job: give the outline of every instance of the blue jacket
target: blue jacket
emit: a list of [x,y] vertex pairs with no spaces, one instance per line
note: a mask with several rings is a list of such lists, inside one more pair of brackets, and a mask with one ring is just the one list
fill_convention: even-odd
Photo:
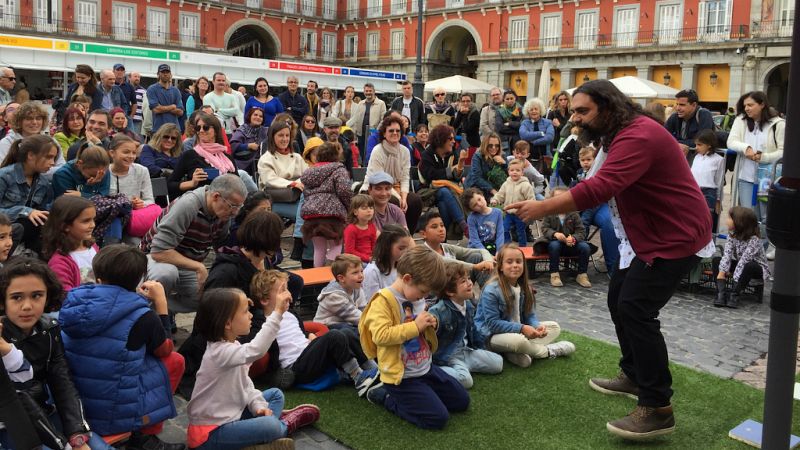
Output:
[[[117,85],[113,85],[109,93],[113,108],[118,107],[122,108],[126,116],[130,114],[130,103],[122,89]],[[105,91],[103,89],[102,83],[98,83],[97,88],[97,92],[99,92],[102,103],[102,98],[105,94]]]
[[551,120],[543,117],[536,122],[539,131],[534,131],[534,122],[529,118],[524,119],[521,124],[519,134],[520,134],[520,138],[529,142],[531,146],[536,146],[551,145],[554,139],[554,128]]
[[[486,161],[478,150],[473,156],[471,166],[464,185],[465,189],[471,187],[475,187],[481,189],[485,195],[488,195],[494,187],[488,180],[488,173],[493,168],[496,163],[493,161]],[[505,163],[503,166],[504,171],[508,171]]]
[[105,176],[101,182],[93,185],[86,184],[86,179],[75,165],[76,160],[72,160],[57,170],[53,176],[53,189],[55,197],[61,196],[68,190],[75,190],[80,191],[83,198],[90,199],[95,195],[108,196],[110,192],[110,170],[105,170]]
[[293,96],[288,90],[283,92],[277,97],[284,107],[284,111],[288,111],[298,125],[302,125],[302,120],[305,115],[309,113],[309,105],[307,99],[298,89]]
[[29,204],[25,204],[30,194],[30,188],[25,177],[21,163],[17,163],[0,169],[0,212],[6,215],[13,221],[22,218],[26,218],[34,209],[43,210],[49,210],[54,197],[52,184],[48,177],[39,175]]
[[[90,111],[97,109],[102,109],[102,105],[103,95],[101,91],[96,88],[95,92],[91,97]],[[78,83],[71,83],[68,87],[67,95],[65,98],[67,104],[69,104],[78,87]]]
[[[475,317],[475,326],[477,330],[475,339],[479,346],[483,347],[492,335],[507,333],[520,333],[523,325],[538,326],[539,322],[533,309],[529,315],[520,318],[521,323],[511,322],[511,318],[506,313],[506,303],[497,280],[494,280],[486,284],[482,292]],[[520,315],[524,316],[524,303],[525,299],[521,296],[520,301]]]
[[129,350],[125,347],[133,325],[151,309],[148,301],[139,295],[114,285],[84,285],[70,291],[59,313],[59,318],[66,355],[75,384],[80,394],[91,429],[101,435],[106,435],[138,430],[144,426],[158,423],[177,415],[166,369],[159,359],[147,353],[144,345],[138,350]]
[[177,164],[178,158],[170,156],[162,152],[157,151],[147,144],[142,146],[141,152],[139,158],[139,163],[148,169],[151,178],[162,177],[162,169],[174,170]]
[[453,354],[463,346],[465,337],[467,341],[467,346],[471,348],[479,348],[474,344],[477,331],[474,323],[475,309],[470,301],[465,301],[466,311],[466,316],[462,314],[451,300],[444,298],[429,309],[429,313],[436,317],[439,325],[436,332],[439,346],[432,359],[435,365],[448,365]]

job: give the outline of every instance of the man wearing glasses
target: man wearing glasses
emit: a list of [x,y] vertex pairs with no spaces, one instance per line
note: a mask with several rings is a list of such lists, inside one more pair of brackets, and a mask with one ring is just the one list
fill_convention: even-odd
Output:
[[482,108],[480,116],[480,135],[484,137],[495,131],[495,121],[497,108],[502,104],[502,91],[498,88],[493,88],[490,92],[490,102]]
[[228,238],[230,224],[243,205],[247,192],[244,184],[238,176],[231,174],[217,176],[210,184],[187,192],[163,211],[142,240],[141,249],[148,254],[148,280],[161,281],[168,296],[170,310],[176,312],[191,312],[197,310],[199,288],[203,286],[208,275],[204,262],[210,251],[222,245]]
[[13,69],[8,67],[2,67],[0,70],[0,104],[5,105],[12,102],[13,98],[10,92],[14,89],[16,82],[16,78]]
[[282,93],[278,97],[279,101],[281,102],[286,112],[290,113],[292,117],[297,124],[302,124],[303,117],[309,113],[309,104],[307,99],[300,93],[299,86],[299,81],[297,77],[293,76],[289,76],[287,79],[287,84],[288,90]]

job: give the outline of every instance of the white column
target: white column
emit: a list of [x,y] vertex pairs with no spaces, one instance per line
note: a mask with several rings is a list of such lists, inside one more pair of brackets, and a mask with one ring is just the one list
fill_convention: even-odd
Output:
[[729,71],[730,75],[729,88],[729,95],[728,106],[734,106],[739,98],[745,91],[743,90],[745,69],[743,65],[738,64],[734,65],[731,63]]
[[560,86],[561,90],[566,90],[571,88],[575,86],[574,79],[574,69],[562,69],[560,71],[561,77],[560,82]]
[[637,77],[642,79],[649,80],[652,78],[652,72],[653,70],[652,66],[645,66],[643,67],[637,67]]
[[610,79],[611,75],[611,71],[609,67],[600,67],[598,68],[597,69],[597,79]]
[[681,64],[681,71],[682,77],[681,86],[677,87],[679,90],[690,89],[696,89],[696,81],[695,72],[696,66],[692,64]]
[[529,69],[527,72],[527,88],[526,95],[528,99],[536,97],[538,92],[538,85],[539,71],[535,69]]

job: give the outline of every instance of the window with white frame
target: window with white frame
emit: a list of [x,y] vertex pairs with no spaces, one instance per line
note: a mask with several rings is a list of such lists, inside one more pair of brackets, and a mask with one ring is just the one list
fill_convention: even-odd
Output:
[[699,6],[698,21],[698,39],[707,42],[719,42],[726,39],[730,36],[731,12],[732,0],[708,0],[700,2]]
[[793,22],[795,6],[795,0],[778,0],[777,11],[777,19],[779,27],[779,32],[780,36],[791,36],[793,26]]
[[[411,12],[415,12],[414,13],[418,12],[419,8],[419,0],[409,0],[411,4]],[[426,11],[426,5],[425,0],[423,0],[423,4],[422,7],[423,11]]]
[[200,28],[200,17],[198,14],[190,13],[181,13],[180,18],[180,35],[181,45],[185,47],[196,47],[199,42]]
[[391,53],[393,59],[402,59],[405,55],[405,44],[404,40],[405,36],[405,31],[401,29],[399,30],[391,30]]
[[577,11],[575,23],[576,23],[576,38],[577,48],[583,50],[595,49],[597,45],[598,17],[598,10],[588,10],[586,11]]
[[334,20],[336,17],[336,0],[323,0],[322,7],[323,18],[329,20]]
[[249,8],[253,8],[260,9],[262,6],[262,1],[260,0],[247,0],[245,5]]
[[17,0],[0,0],[0,26],[7,28],[15,28],[17,25],[17,9],[18,7]]
[[315,0],[301,0],[302,14],[306,16],[315,16]]
[[399,15],[407,13],[407,0],[391,0],[391,11],[392,15]]
[[326,61],[332,61],[335,59],[336,51],[336,43],[337,37],[335,33],[322,33],[322,59]]
[[463,7],[465,2],[463,1],[465,0],[447,0],[447,7],[450,8],[459,7]]
[[114,38],[120,41],[132,41],[134,37],[135,23],[135,5],[131,4],[115,3],[113,7],[112,25]]
[[543,51],[555,51],[559,50],[561,42],[561,14],[555,14],[551,15],[542,15],[541,36],[541,46]]
[[380,17],[382,14],[382,0],[368,0],[367,13],[367,17],[370,18]]
[[307,58],[315,58],[317,50],[317,36],[316,31],[312,30],[302,29],[300,33],[300,56]]
[[344,58],[349,59],[356,60],[358,52],[358,35],[354,33],[345,35],[344,40]]
[[674,3],[673,2],[660,4],[657,6],[658,43],[664,45],[669,45],[676,44],[680,41],[681,35],[681,20],[682,16],[681,5],[679,2]]
[[637,5],[616,8],[614,23],[614,35],[613,42],[616,47],[631,47],[635,45],[638,37],[638,22],[639,10]]
[[93,1],[80,0],[76,2],[76,30],[79,35],[88,36],[92,37],[96,36],[97,24],[97,17],[98,7],[97,3]]
[[148,30],[150,43],[159,44],[165,44],[169,33],[169,26],[168,13],[166,10],[156,9],[148,9]]
[[379,48],[380,36],[379,32],[371,32],[367,34],[367,57],[372,60],[377,59],[378,55]]
[[35,4],[34,21],[37,31],[42,32],[55,32],[57,28],[58,10],[59,12],[58,0],[36,0]]
[[297,0],[281,0],[282,2],[282,10],[284,13],[295,14],[297,11]]
[[347,0],[347,12],[346,16],[348,20],[354,20],[359,18],[359,4],[360,6],[359,0]]
[[528,31],[528,16],[522,17],[511,17],[509,20],[509,25],[508,48],[513,53],[524,53],[527,47]]

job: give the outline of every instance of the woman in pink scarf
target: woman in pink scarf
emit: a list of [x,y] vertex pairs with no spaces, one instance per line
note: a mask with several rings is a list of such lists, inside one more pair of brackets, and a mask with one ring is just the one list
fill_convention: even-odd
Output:
[[175,169],[168,180],[170,195],[175,198],[185,192],[208,184],[217,176],[227,173],[238,174],[231,156],[226,154],[226,148],[223,144],[221,124],[216,117],[201,112],[196,118],[194,126],[197,137],[194,148],[183,152],[179,158]]

